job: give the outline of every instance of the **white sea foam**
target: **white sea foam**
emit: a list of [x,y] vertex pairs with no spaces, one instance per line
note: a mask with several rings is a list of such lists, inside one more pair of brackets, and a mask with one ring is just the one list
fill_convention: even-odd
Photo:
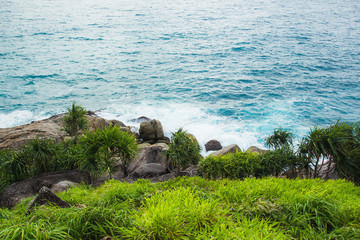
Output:
[[259,137],[259,133],[254,130],[256,126],[250,126],[239,120],[232,119],[207,113],[207,110],[190,104],[182,103],[171,103],[159,105],[149,104],[144,103],[139,105],[112,105],[103,110],[98,113],[101,117],[119,120],[130,126],[139,127],[139,123],[135,123],[131,120],[141,116],[145,116],[151,119],[157,119],[161,121],[166,136],[171,136],[171,132],[174,132],[181,128],[191,133],[196,137],[203,148],[206,142],[212,139],[217,139],[224,146],[232,144],[238,144],[243,150],[253,145],[263,147],[262,143],[258,141]]
[[5,128],[10,127],[17,126],[29,123],[33,121],[44,119],[51,116],[48,115],[44,112],[36,112],[25,110],[19,110],[8,113],[0,113],[0,128]]

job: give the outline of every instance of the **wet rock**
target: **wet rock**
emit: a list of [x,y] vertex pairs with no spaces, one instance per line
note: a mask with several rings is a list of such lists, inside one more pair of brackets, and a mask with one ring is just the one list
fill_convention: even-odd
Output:
[[222,146],[220,142],[216,140],[212,140],[208,141],[205,145],[206,152],[207,151],[214,151],[221,150],[222,148]]

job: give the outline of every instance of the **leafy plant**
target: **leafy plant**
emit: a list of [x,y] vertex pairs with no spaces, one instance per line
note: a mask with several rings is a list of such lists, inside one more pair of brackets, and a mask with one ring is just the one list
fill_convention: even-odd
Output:
[[285,146],[291,146],[292,144],[293,137],[293,133],[287,130],[285,130],[282,128],[276,128],[278,129],[274,129],[274,133],[266,138],[265,140],[265,144],[266,146],[271,148],[278,149]]
[[168,161],[176,167],[176,170],[177,176],[182,168],[192,164],[197,164],[201,158],[200,151],[200,147],[196,139],[190,134],[185,131],[181,128],[176,132],[172,133],[171,142],[170,140],[169,148],[165,153]]
[[117,162],[121,159],[123,172],[127,176],[127,165],[136,154],[138,149],[138,147],[135,136],[130,133],[123,131],[118,126],[110,126],[102,129],[98,129],[94,132],[88,132],[80,138],[80,146],[82,146],[86,155],[83,159],[81,166],[84,169],[96,174],[96,173],[107,172],[111,175],[117,168]]
[[360,160],[359,123],[349,123],[337,121],[335,124],[325,128],[316,127],[310,130],[309,134],[303,138],[299,148],[299,154],[313,166],[314,172],[314,178],[318,177],[321,170],[324,170],[326,179],[330,172],[335,171],[342,177],[346,178],[355,182],[360,183]]
[[75,137],[79,134],[79,132],[86,129],[87,127],[86,110],[82,107],[79,105],[77,105],[75,101],[74,101],[71,108],[68,108],[68,111],[63,118],[64,124],[64,126],[63,130],[67,132],[70,136]]

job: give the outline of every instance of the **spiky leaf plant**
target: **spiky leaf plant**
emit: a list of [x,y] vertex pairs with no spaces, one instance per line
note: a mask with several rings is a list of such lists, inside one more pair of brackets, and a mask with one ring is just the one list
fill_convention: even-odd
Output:
[[201,158],[200,151],[200,147],[198,143],[191,134],[188,133],[181,128],[176,132],[172,133],[171,141],[169,147],[169,148],[166,152],[166,156],[168,161],[176,167],[177,176],[182,168],[192,164],[197,164]]
[[79,105],[77,105],[75,101],[74,101],[71,108],[68,108],[68,111],[63,118],[64,124],[63,130],[67,132],[70,136],[75,137],[79,134],[79,132],[86,129],[87,127],[86,110],[82,107]]

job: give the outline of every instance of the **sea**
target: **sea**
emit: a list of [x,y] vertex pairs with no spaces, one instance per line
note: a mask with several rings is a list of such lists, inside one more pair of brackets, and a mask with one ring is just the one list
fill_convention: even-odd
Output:
[[73,101],[102,117],[119,120],[130,126],[140,127],[133,119],[143,116],[160,120],[167,136],[181,128],[193,134],[202,145],[213,138],[219,140],[223,146],[237,144],[243,149],[253,146],[264,147],[264,138],[280,127],[293,132],[298,142],[315,126],[329,126],[338,120],[352,122],[360,121],[360,0],[202,0],[39,0],[0,0],[0,129],[25,124],[67,111]]

